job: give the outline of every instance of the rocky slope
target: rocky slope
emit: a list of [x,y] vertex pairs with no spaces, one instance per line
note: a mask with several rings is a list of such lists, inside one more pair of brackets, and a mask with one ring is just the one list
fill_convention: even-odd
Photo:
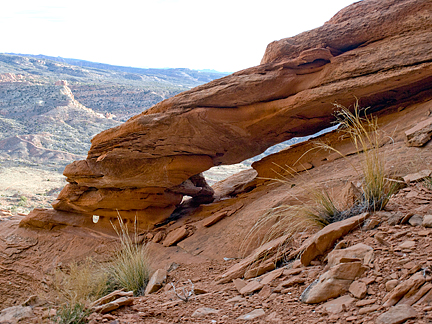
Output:
[[[134,215],[138,216],[140,241],[148,244],[153,269],[157,271],[161,288],[142,297],[123,297],[124,305],[115,310],[115,301],[104,315],[94,311],[87,319],[92,323],[110,322],[133,323],[211,322],[216,323],[261,322],[326,323],[429,323],[432,317],[431,234],[431,167],[432,56],[431,30],[432,4],[425,0],[363,0],[344,9],[322,27],[269,45],[261,65],[203,85],[166,100],[123,124],[103,132],[93,139],[87,158],[69,165],[64,172],[69,181],[54,203],[55,209],[35,209],[27,217],[4,213],[0,223],[0,299],[5,306],[25,304],[6,312],[26,313],[22,321],[49,320],[49,310],[53,301],[52,272],[64,264],[91,256],[101,263],[110,259],[116,239],[109,222],[118,211],[128,225]],[[353,108],[354,96],[378,118],[381,136],[380,149],[387,172],[400,189],[391,198],[384,211],[363,213],[319,229],[313,227],[295,234],[287,245],[283,236],[261,246],[262,231],[247,241],[249,231],[263,215],[281,205],[300,205],[310,201],[311,187],[324,188],[333,195],[338,204],[347,205],[363,177],[358,167],[364,157],[345,134],[336,130],[254,162],[252,167],[210,187],[199,173],[215,165],[235,163],[261,152],[271,145],[299,135],[309,135],[332,124],[335,101]],[[328,144],[344,154],[345,159],[331,151],[313,149],[318,141]],[[184,303],[182,289],[193,290],[194,294]],[[193,196],[191,200],[181,202],[184,196]],[[93,223],[92,214],[102,216]],[[25,301],[36,290],[37,296]]]

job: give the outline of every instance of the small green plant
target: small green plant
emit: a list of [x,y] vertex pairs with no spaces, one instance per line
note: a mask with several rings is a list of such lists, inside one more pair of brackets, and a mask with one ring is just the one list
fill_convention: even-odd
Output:
[[149,260],[147,246],[142,244],[138,244],[137,229],[136,227],[137,223],[135,219],[135,236],[133,240],[131,237],[129,231],[126,225],[118,215],[119,227],[113,224],[112,225],[118,236],[120,241],[120,243],[115,253],[115,259],[110,265],[108,269],[110,276],[118,288],[123,288],[129,291],[133,291],[135,295],[143,295],[148,282],[150,273]]
[[432,177],[426,177],[423,182],[423,184],[427,189],[432,190]]
[[18,206],[22,207],[26,205],[27,203],[27,197],[23,196],[21,196],[19,202],[18,201]]

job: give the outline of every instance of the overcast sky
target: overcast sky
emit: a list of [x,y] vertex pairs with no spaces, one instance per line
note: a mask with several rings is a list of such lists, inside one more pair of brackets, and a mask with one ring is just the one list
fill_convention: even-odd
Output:
[[259,64],[267,44],[272,41],[291,36],[320,26],[341,9],[354,2],[353,0],[267,0],[263,1],[245,0],[127,0],[108,1],[76,0],[71,1],[49,0],[2,0],[0,4],[0,53],[7,52],[67,57],[124,66],[166,68],[214,69],[220,71],[233,72]]

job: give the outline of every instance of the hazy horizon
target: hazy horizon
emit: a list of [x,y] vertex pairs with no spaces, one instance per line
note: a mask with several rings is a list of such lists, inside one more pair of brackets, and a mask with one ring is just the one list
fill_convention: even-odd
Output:
[[259,64],[268,43],[300,33],[320,26],[340,10],[355,1],[352,0],[335,0],[330,3],[316,0],[305,0],[301,2],[281,0],[255,1],[247,0],[208,2],[193,0],[173,0],[137,1],[125,0],[121,4],[92,1],[59,2],[55,0],[24,0],[19,2],[5,1],[0,4],[0,29],[9,31],[3,34],[0,53],[16,53],[69,58],[113,65],[143,68],[187,68],[197,70],[207,69],[222,72],[234,72]]

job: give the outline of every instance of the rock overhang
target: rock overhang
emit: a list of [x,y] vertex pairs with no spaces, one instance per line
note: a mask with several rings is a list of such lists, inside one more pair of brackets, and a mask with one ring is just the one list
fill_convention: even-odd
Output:
[[[167,99],[121,125],[103,132],[94,137],[86,160],[75,162],[67,167],[64,173],[71,185],[63,190],[54,205],[56,209],[74,212],[97,212],[110,217],[115,214],[115,209],[105,207],[107,199],[120,190],[137,193],[136,197],[122,195],[112,201],[123,199],[121,213],[138,215],[142,218],[150,217],[150,210],[158,206],[166,211],[160,218],[167,217],[176,206],[182,193],[175,190],[194,176],[216,165],[237,163],[264,152],[268,147],[295,137],[311,135],[331,125],[336,103],[348,106],[358,98],[361,106],[371,106],[371,111],[397,104],[410,103],[432,98],[432,2],[424,0],[387,1],[363,0],[342,10],[323,26],[301,34],[269,44],[260,65],[237,72]],[[152,204],[148,195],[148,208],[137,203],[140,189],[159,188],[162,192]],[[161,197],[165,197],[165,207],[160,207]]]

